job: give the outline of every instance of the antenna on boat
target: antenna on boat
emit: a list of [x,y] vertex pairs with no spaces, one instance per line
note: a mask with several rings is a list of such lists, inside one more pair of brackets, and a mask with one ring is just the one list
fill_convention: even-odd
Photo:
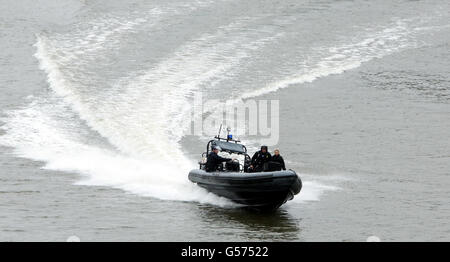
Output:
[[220,141],[220,135],[222,127],[222,125],[221,123],[217,137]]

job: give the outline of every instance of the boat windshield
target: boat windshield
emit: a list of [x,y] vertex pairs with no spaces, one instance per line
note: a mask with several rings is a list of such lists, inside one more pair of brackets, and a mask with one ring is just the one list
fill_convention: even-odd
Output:
[[214,146],[219,146],[222,150],[223,151],[230,153],[233,153],[242,154],[246,153],[246,150],[244,146],[240,144],[230,142],[222,141],[213,141],[212,144]]

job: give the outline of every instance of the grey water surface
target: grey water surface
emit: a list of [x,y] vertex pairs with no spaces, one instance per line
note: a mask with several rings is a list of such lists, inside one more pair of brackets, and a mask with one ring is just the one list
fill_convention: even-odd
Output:
[[[364,241],[372,235],[383,241],[450,241],[450,2],[443,0],[417,1],[301,1],[249,0],[147,1],[1,0],[0,25],[0,241],[64,241],[75,235],[82,241]],[[289,167],[297,171],[305,184],[301,193],[273,214],[261,214],[243,210],[190,184],[186,177],[190,168],[195,167],[209,137],[184,135],[190,98],[196,92],[201,92],[205,100],[217,98],[228,99],[280,100],[279,139],[270,149],[279,148]],[[252,150],[258,146],[258,139],[242,137]]]

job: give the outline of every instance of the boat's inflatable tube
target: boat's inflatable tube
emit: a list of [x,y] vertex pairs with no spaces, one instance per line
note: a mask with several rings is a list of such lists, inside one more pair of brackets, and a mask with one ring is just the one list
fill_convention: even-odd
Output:
[[269,172],[246,173],[234,172],[207,172],[198,168],[189,172],[189,180],[215,194],[229,199],[233,201],[244,205],[261,209],[276,209],[287,201],[293,199],[294,195],[298,194],[301,190],[302,184],[301,180],[293,170]]

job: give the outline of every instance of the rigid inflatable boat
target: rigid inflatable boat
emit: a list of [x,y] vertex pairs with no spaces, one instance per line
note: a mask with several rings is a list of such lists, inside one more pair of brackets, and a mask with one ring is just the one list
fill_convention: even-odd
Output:
[[299,193],[302,187],[302,182],[294,170],[267,170],[263,172],[247,172],[250,164],[250,157],[248,156],[246,147],[237,140],[233,140],[231,135],[227,134],[227,138],[221,138],[217,135],[214,140],[210,140],[207,145],[206,151],[203,156],[207,156],[210,152],[212,147],[220,147],[222,152],[244,156],[243,165],[236,160],[228,162],[224,165],[219,166],[219,170],[212,172],[207,172],[205,166],[205,160],[199,162],[200,167],[190,171],[188,177],[190,181],[207,190],[215,194],[226,198],[245,206],[261,210],[274,210],[278,208],[287,201],[293,199],[295,195]]

